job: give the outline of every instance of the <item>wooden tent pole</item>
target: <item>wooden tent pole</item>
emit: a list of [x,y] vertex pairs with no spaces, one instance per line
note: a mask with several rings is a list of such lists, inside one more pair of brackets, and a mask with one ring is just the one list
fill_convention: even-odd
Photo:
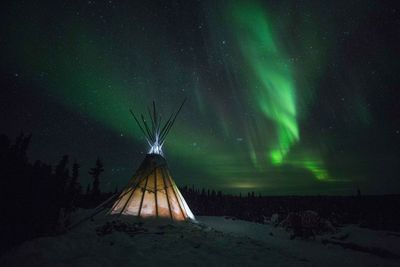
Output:
[[102,211],[107,208],[106,205],[107,204],[117,196],[118,196],[119,193],[117,193],[113,195],[105,201],[99,205],[95,208],[93,213],[77,222],[78,223],[72,224],[69,228],[68,226],[67,230],[70,230],[74,228],[80,224],[96,215]]
[[173,114],[171,114],[169,118],[166,122],[162,128],[160,132],[160,138],[162,136],[166,128],[169,124],[169,123],[171,120],[173,116]]
[[171,219],[172,221],[173,219],[170,203],[169,200],[169,196],[168,194],[166,181],[165,177],[165,173],[163,169],[161,169],[161,173],[163,178],[164,188],[166,195],[169,211]]
[[[129,188],[133,188],[133,190],[134,192],[140,183],[141,178],[142,180],[143,175],[140,176],[136,178],[138,178],[136,184],[135,183],[134,187],[130,186],[130,183],[127,184],[129,185],[125,187],[122,191],[122,193],[125,189]],[[119,202],[116,202],[112,207],[117,206],[124,196],[130,192],[130,190],[128,190],[128,191],[121,195],[117,200]],[[131,197],[129,197],[127,202],[125,204],[123,208],[120,213],[120,215],[125,208]],[[136,172],[135,175],[130,179],[132,180],[136,176]],[[132,194],[134,193],[133,191]]]
[[[133,188],[135,190],[138,188],[143,177],[148,177],[151,173],[152,172],[154,171],[152,169],[149,173],[149,171],[144,174],[143,173],[139,176],[138,174],[138,179],[135,180],[137,181]],[[123,195],[124,196],[130,192],[129,189],[128,191],[119,197],[120,198],[116,200],[119,201],[122,199]],[[122,192],[127,188],[131,187],[129,183],[128,186],[125,187],[122,191]],[[132,180],[137,174],[136,175],[137,171],[134,176],[133,175]],[[125,208],[124,206],[123,210]],[[126,206],[127,202],[125,205]],[[128,200],[129,202],[129,199]]]
[[146,121],[143,115],[144,114],[141,114],[141,118],[145,127],[145,128],[147,132],[150,137],[150,139],[152,142],[153,144],[155,140],[153,140],[153,136],[149,129]]
[[168,170],[168,174],[167,172],[168,176],[169,182],[171,186],[172,190],[173,191],[175,196],[178,203],[178,205],[180,209],[184,219],[186,218],[185,214],[184,213],[179,200],[177,195],[175,191],[171,180],[171,176]]
[[131,109],[130,108],[130,112],[134,118],[134,119],[139,127],[143,134],[146,138],[148,140],[150,140],[149,138],[151,137],[149,136],[148,136],[141,125],[139,121],[136,117]]
[[143,189],[143,193],[142,195],[140,204],[138,213],[138,217],[140,217],[142,206],[145,193],[147,189],[147,185],[149,177],[149,175],[147,175],[145,185]]
[[[176,194],[181,207],[183,208],[181,209],[185,208],[184,203],[183,196],[181,198],[181,194],[178,194],[174,189],[174,191]],[[189,217],[187,213],[186,208],[184,211],[184,212],[186,215],[186,217]],[[179,189],[176,185],[174,181],[175,186],[177,189],[178,191]],[[169,176],[172,177],[172,176],[169,172]]]
[[154,135],[155,129],[155,124],[151,114],[152,114],[150,110],[150,108],[148,108],[148,112],[150,119],[152,126],[151,124],[152,128],[151,126],[152,132],[153,136]]
[[[120,216],[124,210],[129,202],[135,191],[137,187],[134,188],[130,191],[132,191],[130,195],[124,205],[119,214]],[[122,199],[121,197],[120,201]]]
[[169,132],[173,125],[184,104],[186,102],[186,98],[185,98],[182,103],[181,105],[175,114],[175,115],[170,124],[167,128],[165,132],[164,132],[160,142],[164,142],[163,141]]
[[155,203],[156,213],[156,217],[158,217],[158,208],[157,193],[157,168],[155,168],[154,175],[154,179],[155,179],[154,183],[154,187]]
[[155,101],[153,101],[153,117],[154,125],[157,126],[157,119],[156,108]]

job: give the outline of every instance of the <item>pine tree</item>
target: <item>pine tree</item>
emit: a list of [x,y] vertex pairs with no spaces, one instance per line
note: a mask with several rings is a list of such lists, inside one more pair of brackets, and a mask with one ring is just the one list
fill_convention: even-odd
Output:
[[64,155],[56,167],[54,176],[55,176],[55,201],[56,206],[55,206],[57,214],[57,227],[61,229],[67,225],[69,220],[68,209],[70,202],[68,196],[68,182],[70,179],[69,175],[69,171],[67,167],[69,159],[69,155]]
[[26,136],[25,135],[22,131],[19,136],[16,139],[15,143],[11,146],[11,150],[16,157],[17,159],[21,160],[21,163],[27,163],[27,157],[26,152],[29,146],[32,135],[31,134]]
[[69,171],[67,167],[69,159],[69,156],[65,154],[58,164],[55,169],[55,174],[61,184],[61,188],[65,189],[69,176]]
[[75,160],[72,167],[72,174],[70,182],[68,188],[67,192],[68,204],[68,208],[67,206],[68,211],[73,210],[74,208],[74,203],[76,199],[81,193],[82,188],[78,181],[79,175],[79,170],[80,166]]
[[64,155],[60,161],[57,165],[55,169],[56,186],[55,190],[57,190],[58,199],[60,200],[60,204],[59,202],[60,207],[65,207],[67,202],[67,195],[66,197],[67,189],[67,185],[69,178],[69,171],[67,167],[69,159],[69,155]]
[[100,182],[99,178],[101,173],[104,172],[103,165],[103,164],[99,158],[96,160],[96,164],[95,167],[90,169],[89,173],[93,178],[92,190],[92,194],[94,197],[98,197],[100,194]]

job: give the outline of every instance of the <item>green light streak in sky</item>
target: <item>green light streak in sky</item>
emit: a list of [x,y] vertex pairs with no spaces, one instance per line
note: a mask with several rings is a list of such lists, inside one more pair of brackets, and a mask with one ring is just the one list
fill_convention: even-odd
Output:
[[[233,34],[232,41],[225,51],[214,49],[221,40],[213,40],[209,48],[215,52],[215,62],[224,62],[224,66],[233,76],[230,84],[223,84],[220,92],[208,91],[208,87],[219,87],[218,83],[212,81],[212,73],[219,68],[215,66],[210,67],[206,75],[192,74],[201,72],[201,67],[191,74],[188,67],[180,63],[182,55],[167,52],[177,50],[169,38],[170,32],[149,22],[145,32],[141,27],[133,28],[125,34],[130,37],[97,34],[92,27],[68,18],[68,26],[61,40],[45,31],[47,21],[34,23],[18,21],[24,28],[10,34],[10,46],[18,48],[18,64],[34,82],[45,89],[42,93],[52,100],[83,116],[96,121],[115,131],[118,137],[122,132],[126,136],[133,137],[133,143],[143,139],[127,109],[132,108],[138,112],[145,112],[145,106],[154,99],[165,106],[160,107],[167,114],[176,107],[185,95],[192,99],[186,106],[165,145],[166,156],[175,156],[180,167],[190,169],[187,173],[193,174],[192,166],[202,176],[200,184],[207,180],[209,185],[226,184],[234,181],[240,187],[264,184],[265,180],[275,175],[275,171],[285,164],[310,171],[318,181],[328,179],[328,174],[320,157],[307,155],[295,157],[291,155],[294,146],[300,142],[296,85],[294,81],[294,67],[290,62],[273,29],[264,7],[256,2],[240,1],[224,7],[223,12],[229,19],[223,24],[216,22],[207,34],[219,36],[220,31],[226,31],[228,41]],[[238,101],[225,101],[224,92],[234,92]],[[113,39],[123,39],[115,49],[112,45]],[[48,73],[45,79],[36,79],[39,72]],[[243,119],[243,111],[252,113]],[[233,59],[224,58],[224,54],[231,54]],[[15,65],[13,57],[8,63]],[[206,12],[212,12],[212,8],[208,7]],[[187,90],[182,93],[183,86]]]
[[317,161],[305,161],[303,164],[304,167],[313,173],[316,178],[320,180],[324,180],[329,178],[327,171],[323,168],[322,163]]
[[290,164],[294,166],[302,167],[306,169],[312,173],[318,180],[325,180],[329,179],[329,177],[328,173],[324,167],[323,162],[319,160],[307,159],[303,159],[300,161],[288,161],[288,164]]
[[281,164],[293,145],[300,140],[299,132],[296,114],[296,94],[290,65],[283,52],[279,49],[271,30],[268,18],[264,12],[264,8],[255,2],[236,2],[232,10],[234,25],[238,32],[237,41],[245,61],[252,71],[251,77],[249,83],[254,99],[267,119],[272,120],[275,125],[275,129],[277,137],[277,143],[268,148],[268,157],[273,164]]
[[[237,43],[247,70],[242,70],[245,74],[244,79],[249,90],[249,96],[257,105],[264,117],[264,121],[257,121],[256,138],[251,138],[248,147],[251,160],[256,168],[262,170],[265,165],[265,158],[273,165],[290,165],[302,169],[308,170],[316,179],[322,181],[330,178],[322,160],[311,153],[304,155],[290,156],[291,149],[300,141],[296,86],[294,79],[294,67],[288,58],[283,48],[279,43],[273,31],[264,7],[256,1],[236,1],[226,12],[231,19]],[[269,139],[263,143],[260,138]]]

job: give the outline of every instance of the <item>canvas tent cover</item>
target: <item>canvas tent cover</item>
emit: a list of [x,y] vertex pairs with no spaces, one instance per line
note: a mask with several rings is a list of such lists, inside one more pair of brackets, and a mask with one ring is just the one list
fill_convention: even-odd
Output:
[[164,158],[158,154],[147,154],[144,160],[130,182],[122,192],[118,199],[114,204],[110,213],[115,214],[131,215],[141,217],[163,217],[178,221],[189,219],[194,220],[195,218],[172,178]]

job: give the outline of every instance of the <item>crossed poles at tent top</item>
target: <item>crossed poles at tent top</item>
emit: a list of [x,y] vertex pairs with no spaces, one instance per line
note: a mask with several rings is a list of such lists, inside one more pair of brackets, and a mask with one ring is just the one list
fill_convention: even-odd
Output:
[[148,124],[144,115],[140,114],[141,121],[137,118],[131,108],[130,111],[136,122],[151,148],[150,149],[149,154],[158,154],[163,155],[162,148],[166,137],[173,125],[187,98],[185,98],[177,111],[172,113],[167,121],[163,125],[161,114],[156,114],[156,108],[155,101],[153,101],[153,111],[148,106],[148,113],[151,125]]

